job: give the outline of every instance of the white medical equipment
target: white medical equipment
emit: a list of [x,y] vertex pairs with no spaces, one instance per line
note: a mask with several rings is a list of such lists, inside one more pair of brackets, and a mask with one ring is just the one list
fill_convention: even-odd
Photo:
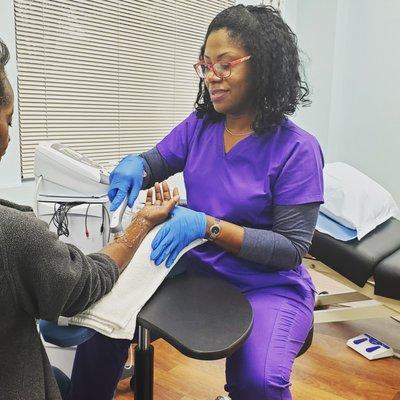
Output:
[[[126,211],[127,203],[127,197],[111,216],[108,212],[108,199],[107,195],[109,182],[109,173],[106,168],[67,146],[58,142],[50,141],[39,144],[36,149],[34,171],[36,183],[35,210],[36,215],[47,222],[51,221],[54,214],[54,206],[58,203],[81,203],[71,208],[70,214],[75,223],[71,225],[71,230],[84,218],[86,227],[78,227],[74,239],[62,238],[67,242],[77,245],[85,252],[96,251],[106,244],[109,238],[109,232],[118,235],[129,222],[132,216],[130,212]],[[168,179],[171,188],[178,185],[182,204],[186,204],[186,193],[182,174],[178,174]],[[83,247],[89,243],[86,231],[99,233],[100,229],[103,234],[102,245],[91,237],[91,245]],[[138,209],[145,202],[146,191],[141,191],[133,210]],[[93,205],[88,208],[87,205]]]
[[[101,249],[109,240],[110,221],[113,217],[108,212],[108,199],[107,195],[109,179],[109,172],[101,165],[63,144],[53,141],[40,143],[36,149],[34,171],[36,183],[35,208],[36,216],[48,223],[51,230],[58,231],[53,223],[56,216],[63,222],[64,217],[68,219],[67,227],[69,235],[60,237],[63,241],[74,244],[85,253],[95,252]],[[123,208],[118,216],[122,219]]]
[[43,142],[36,147],[34,170],[35,179],[38,184],[37,195],[40,196],[70,198],[101,198],[107,196],[109,180],[109,173],[104,167],[65,145],[58,142]]
[[[68,236],[62,235],[60,239],[68,243],[74,244],[86,254],[98,251],[109,241],[111,231],[117,234],[132,216],[129,211],[125,212],[127,201],[126,199],[116,212],[110,216],[108,198],[109,173],[103,166],[67,146],[57,142],[45,142],[38,145],[36,149],[34,171],[36,183],[35,206],[35,212],[38,217],[48,223],[51,231],[58,231],[53,221],[56,216],[61,222],[69,221],[62,229],[68,228]],[[52,365],[57,366],[70,376],[75,352],[75,347],[60,348],[50,343],[44,342],[45,348]],[[112,229],[109,228],[112,221]]]
[[393,349],[385,343],[384,343],[379,340],[368,334],[364,333],[347,341],[347,345],[365,357],[370,360],[374,360],[387,357],[392,357],[394,354]]

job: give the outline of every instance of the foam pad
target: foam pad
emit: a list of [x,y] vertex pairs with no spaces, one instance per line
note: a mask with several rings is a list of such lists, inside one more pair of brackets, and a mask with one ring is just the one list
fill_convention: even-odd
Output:
[[96,333],[94,330],[87,328],[75,326],[60,326],[53,322],[43,320],[39,320],[39,328],[42,335],[45,341],[52,344],[56,345],[60,347],[69,347],[76,346],[88,340]]

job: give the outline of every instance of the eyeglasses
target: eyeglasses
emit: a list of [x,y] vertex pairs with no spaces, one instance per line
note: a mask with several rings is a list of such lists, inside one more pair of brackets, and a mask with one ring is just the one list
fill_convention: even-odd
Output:
[[225,62],[219,62],[212,64],[208,64],[204,61],[200,61],[193,65],[194,69],[199,77],[204,80],[210,70],[218,77],[222,79],[227,78],[231,75],[232,67],[248,60],[252,57],[250,55],[230,62],[223,63]]

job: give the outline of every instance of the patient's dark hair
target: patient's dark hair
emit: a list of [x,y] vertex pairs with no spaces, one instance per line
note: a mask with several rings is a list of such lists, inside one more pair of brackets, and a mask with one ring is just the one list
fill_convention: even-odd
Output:
[[[280,124],[285,115],[292,115],[299,104],[306,105],[311,104],[307,98],[309,91],[307,84],[302,78],[300,72],[300,62],[296,36],[282,18],[280,12],[270,6],[250,6],[238,5],[225,9],[214,18],[209,27],[200,54],[200,59],[203,59],[206,41],[212,32],[225,28],[228,32],[231,39],[244,48],[251,57],[249,61],[251,70],[250,77],[255,103],[255,119],[252,127],[257,133],[270,132]],[[195,105],[198,117],[206,115],[212,120],[219,120],[223,116],[215,111],[203,79],[199,83],[199,89]]]
[[1,107],[5,106],[8,102],[9,100],[9,96],[7,96],[6,91],[6,81],[5,66],[9,60],[10,56],[9,51],[5,43],[0,39],[0,107]]

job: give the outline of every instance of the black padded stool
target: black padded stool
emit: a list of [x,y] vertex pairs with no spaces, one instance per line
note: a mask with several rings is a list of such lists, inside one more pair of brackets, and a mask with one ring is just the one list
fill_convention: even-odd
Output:
[[153,376],[154,347],[150,344],[150,333],[165,340],[188,357],[203,360],[214,360],[228,357],[240,347],[250,334],[253,320],[251,306],[245,297],[233,285],[216,278],[212,278],[191,273],[185,273],[165,281],[141,311],[138,316],[139,340],[135,350],[134,380],[133,385],[136,400],[153,400]]

